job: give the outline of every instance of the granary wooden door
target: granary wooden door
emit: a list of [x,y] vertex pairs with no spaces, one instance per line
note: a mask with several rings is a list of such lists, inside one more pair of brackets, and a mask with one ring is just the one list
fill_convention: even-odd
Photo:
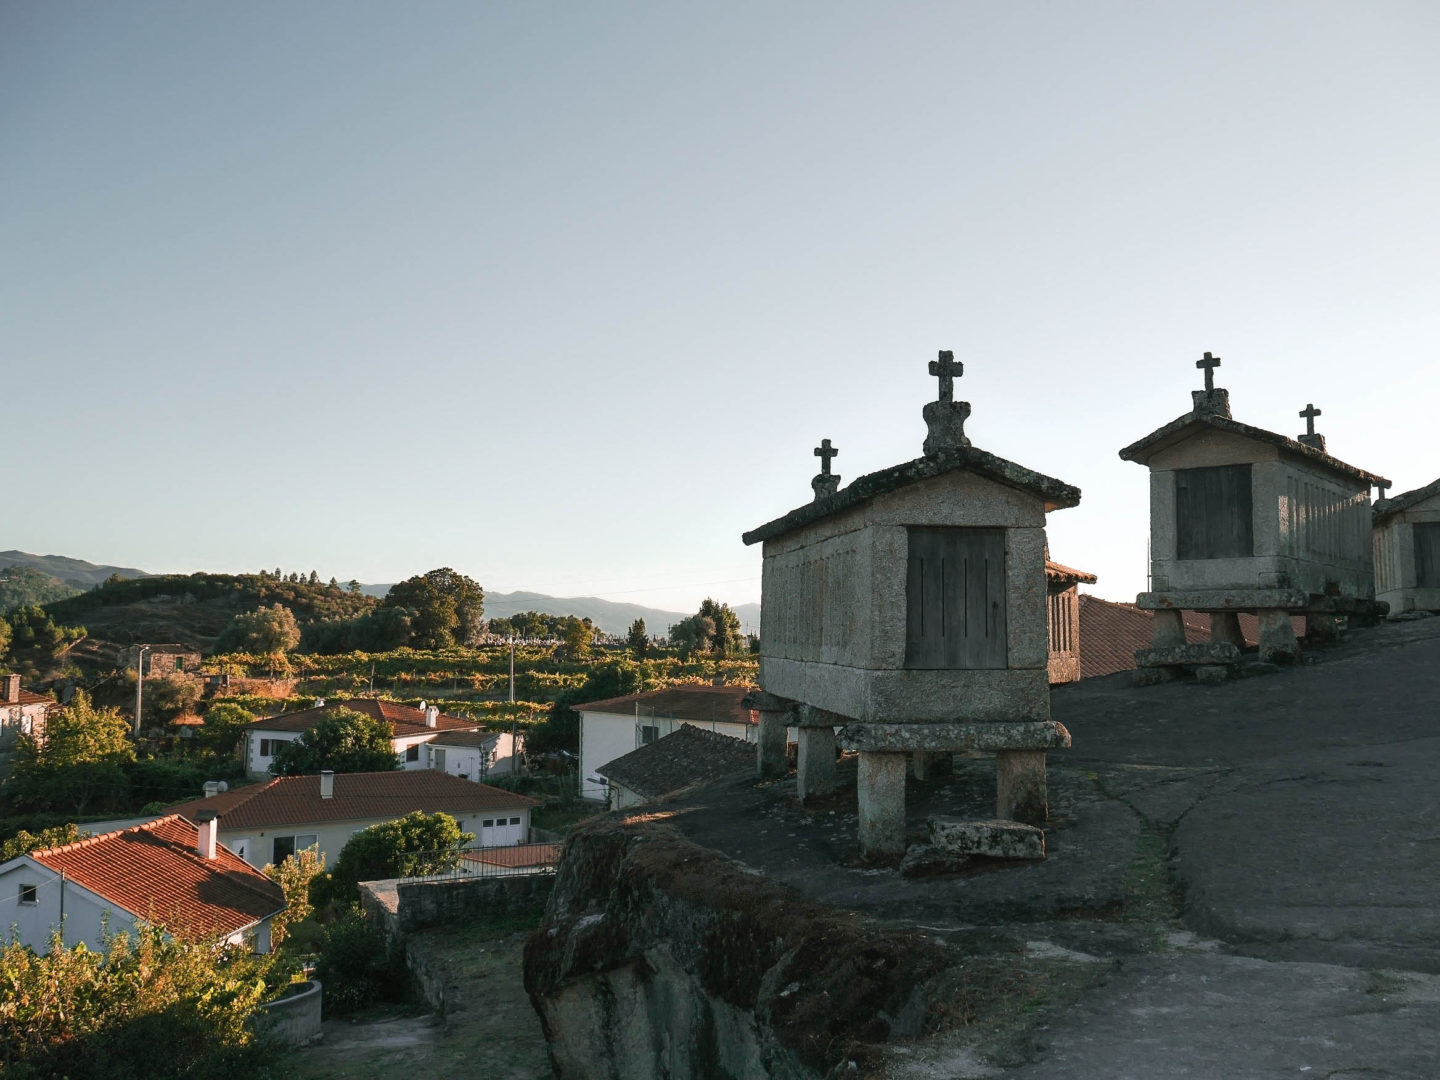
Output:
[[1440,588],[1440,522],[1422,522],[1413,524],[1416,574],[1415,586],[1423,588]]
[[1175,471],[1177,559],[1188,560],[1253,556],[1253,522],[1251,468],[1248,464],[1180,469]]
[[913,669],[1002,669],[1007,667],[1005,530],[997,528],[961,528],[911,527],[909,533],[907,584],[907,638],[905,667]]

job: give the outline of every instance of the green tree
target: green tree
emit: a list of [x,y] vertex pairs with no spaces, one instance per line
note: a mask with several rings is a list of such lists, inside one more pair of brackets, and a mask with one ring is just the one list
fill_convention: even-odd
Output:
[[281,861],[280,865],[266,864],[261,871],[280,887],[286,899],[286,910],[273,917],[271,923],[271,941],[273,946],[279,946],[291,927],[311,915],[314,909],[310,899],[312,882],[324,872],[325,860],[317,845],[312,845]]
[[711,644],[711,652],[721,656],[728,656],[741,650],[743,641],[740,622],[735,612],[726,604],[717,602],[707,597],[702,603],[697,614],[712,621],[715,627]]
[[573,616],[567,616],[562,624],[561,637],[561,650],[567,660],[580,661],[589,658],[594,636],[593,624],[588,619],[582,620]]
[[648,648],[648,640],[646,624],[644,618],[638,618],[632,622],[627,635],[627,645],[636,659],[642,659],[645,655]]
[[12,629],[8,621],[0,618],[0,656],[5,655],[9,651],[12,639]]
[[137,760],[128,722],[115,710],[94,708],[83,690],[64,708],[50,714],[42,743],[31,736],[21,736],[15,747],[10,777],[3,788],[5,797],[13,806],[24,809],[63,809],[81,816],[93,809],[121,804],[130,787],[126,769]]
[[215,652],[242,652],[269,655],[286,653],[299,644],[301,635],[295,616],[289,608],[278,603],[236,615],[215,643]]
[[151,725],[164,725],[170,723],[180,716],[193,711],[203,694],[203,685],[200,680],[182,673],[172,673],[146,679],[143,688],[145,723]]
[[317,903],[334,902],[346,903],[358,899],[357,882],[362,881],[441,874],[459,865],[462,849],[475,839],[474,835],[462,832],[455,818],[443,812],[431,814],[417,811],[397,819],[367,828],[353,835],[341,851],[331,874],[317,880],[314,897]]
[[671,644],[677,648],[685,658],[711,653],[716,631],[714,620],[698,614],[687,617],[671,627],[669,633]]
[[255,714],[233,703],[224,702],[211,705],[204,715],[204,724],[198,734],[203,747],[222,757],[232,754],[243,737],[246,726],[256,719]]
[[279,744],[270,769],[276,775],[295,775],[314,774],[326,769],[341,773],[392,770],[401,767],[391,741],[394,728],[390,723],[349,709],[337,708],[326,712],[311,728],[295,740]]
[[0,844],[0,864],[32,851],[73,843],[81,838],[80,830],[75,823],[68,823],[63,825],[46,828],[37,833],[32,833],[22,829],[9,839]]
[[484,594],[482,587],[472,579],[445,566],[408,579],[393,586],[381,603],[382,608],[400,608],[410,611],[413,625],[413,646],[430,649],[444,648],[454,644],[471,645],[477,642],[483,630]]

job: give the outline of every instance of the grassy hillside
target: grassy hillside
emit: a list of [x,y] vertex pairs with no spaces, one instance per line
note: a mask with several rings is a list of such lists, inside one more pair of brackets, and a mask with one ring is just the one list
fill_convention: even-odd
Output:
[[115,575],[128,578],[140,578],[151,576],[140,569],[95,564],[82,560],[63,556],[49,555],[37,555],[16,550],[0,551],[0,569],[16,567],[32,570],[79,589],[87,589],[100,584]]
[[337,586],[283,580],[272,575],[198,573],[189,575],[160,575],[131,580],[112,580],[93,590],[45,605],[47,610],[59,624],[86,627],[90,638],[125,644],[136,642],[178,642],[206,651],[237,613],[278,603],[290,608],[301,625],[319,619],[356,617],[373,608],[375,599]]
[[75,595],[81,590],[52,576],[27,567],[14,566],[0,569],[0,616],[17,608],[33,604],[45,604]]

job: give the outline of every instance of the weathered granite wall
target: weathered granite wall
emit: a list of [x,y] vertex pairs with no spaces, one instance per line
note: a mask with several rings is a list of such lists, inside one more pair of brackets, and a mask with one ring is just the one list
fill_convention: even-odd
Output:
[[532,911],[544,904],[554,881],[553,874],[530,874],[483,878],[461,878],[438,881],[398,882],[397,890],[396,928],[403,934],[429,926],[453,924],[482,916],[497,917]]
[[286,996],[261,1006],[255,1020],[255,1028],[289,1046],[306,1045],[318,1039],[322,1032],[322,1014],[323,986],[320,980],[313,979],[301,985],[301,989]]
[[931,1009],[927,984],[954,961],[943,946],[917,933],[876,928],[845,912],[820,907],[653,822],[635,824],[607,817],[573,832],[567,842],[545,918],[525,949],[525,983],[544,1026],[557,1076],[564,1080],[617,1077],[637,1080],[774,1077],[798,1080],[824,1077],[853,1060],[862,1065],[887,1040],[921,1035]]

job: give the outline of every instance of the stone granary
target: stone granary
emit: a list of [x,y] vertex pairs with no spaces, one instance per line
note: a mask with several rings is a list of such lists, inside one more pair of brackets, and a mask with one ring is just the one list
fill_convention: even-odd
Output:
[[[1312,634],[1333,635],[1336,615],[1379,615],[1385,609],[1375,603],[1370,521],[1370,489],[1388,487],[1390,481],[1330,456],[1313,424],[1320,411],[1309,405],[1299,415],[1307,420],[1307,433],[1294,439],[1233,420],[1227,391],[1214,385],[1214,369],[1221,361],[1207,352],[1195,365],[1205,371],[1205,388],[1192,392],[1192,410],[1120,451],[1120,457],[1151,468],[1151,589],[1137,597],[1137,607],[1155,611],[1151,649],[1136,655],[1142,667],[1198,666],[1205,677],[1222,677],[1238,659],[1242,639],[1236,615],[1248,611],[1259,616],[1261,660],[1292,659],[1299,651],[1290,615],[1304,614]],[[1212,642],[1187,646],[1180,614],[1183,608],[1210,614]]]
[[1069,735],[1049,714],[1045,516],[1048,511],[1078,505],[1078,489],[974,447],[963,431],[970,404],[953,400],[953,379],[964,370],[947,351],[929,369],[940,381],[939,397],[922,410],[929,429],[922,457],[857,479],[842,490],[827,468],[814,484],[815,500],[744,535],[745,544],[763,543],[760,680],[764,690],[746,701],[760,712],[759,755],[761,777],[784,773],[786,724],[798,727],[798,786],[802,800],[833,789],[837,726],[840,745],[859,752],[860,843],[864,854],[889,856],[904,851],[907,754],[915,754],[918,776],[967,748],[997,751],[997,816],[1034,823],[1046,820],[1045,750],[1069,745]]
[[1048,680],[1052,686],[1073,682],[1081,678],[1081,639],[1079,609],[1079,583],[1096,584],[1097,576],[1052,561],[1047,558],[1045,564],[1049,642]]
[[1391,616],[1413,611],[1440,611],[1440,479],[1430,484],[1377,502],[1373,512],[1373,534],[1378,600],[1388,603]]

